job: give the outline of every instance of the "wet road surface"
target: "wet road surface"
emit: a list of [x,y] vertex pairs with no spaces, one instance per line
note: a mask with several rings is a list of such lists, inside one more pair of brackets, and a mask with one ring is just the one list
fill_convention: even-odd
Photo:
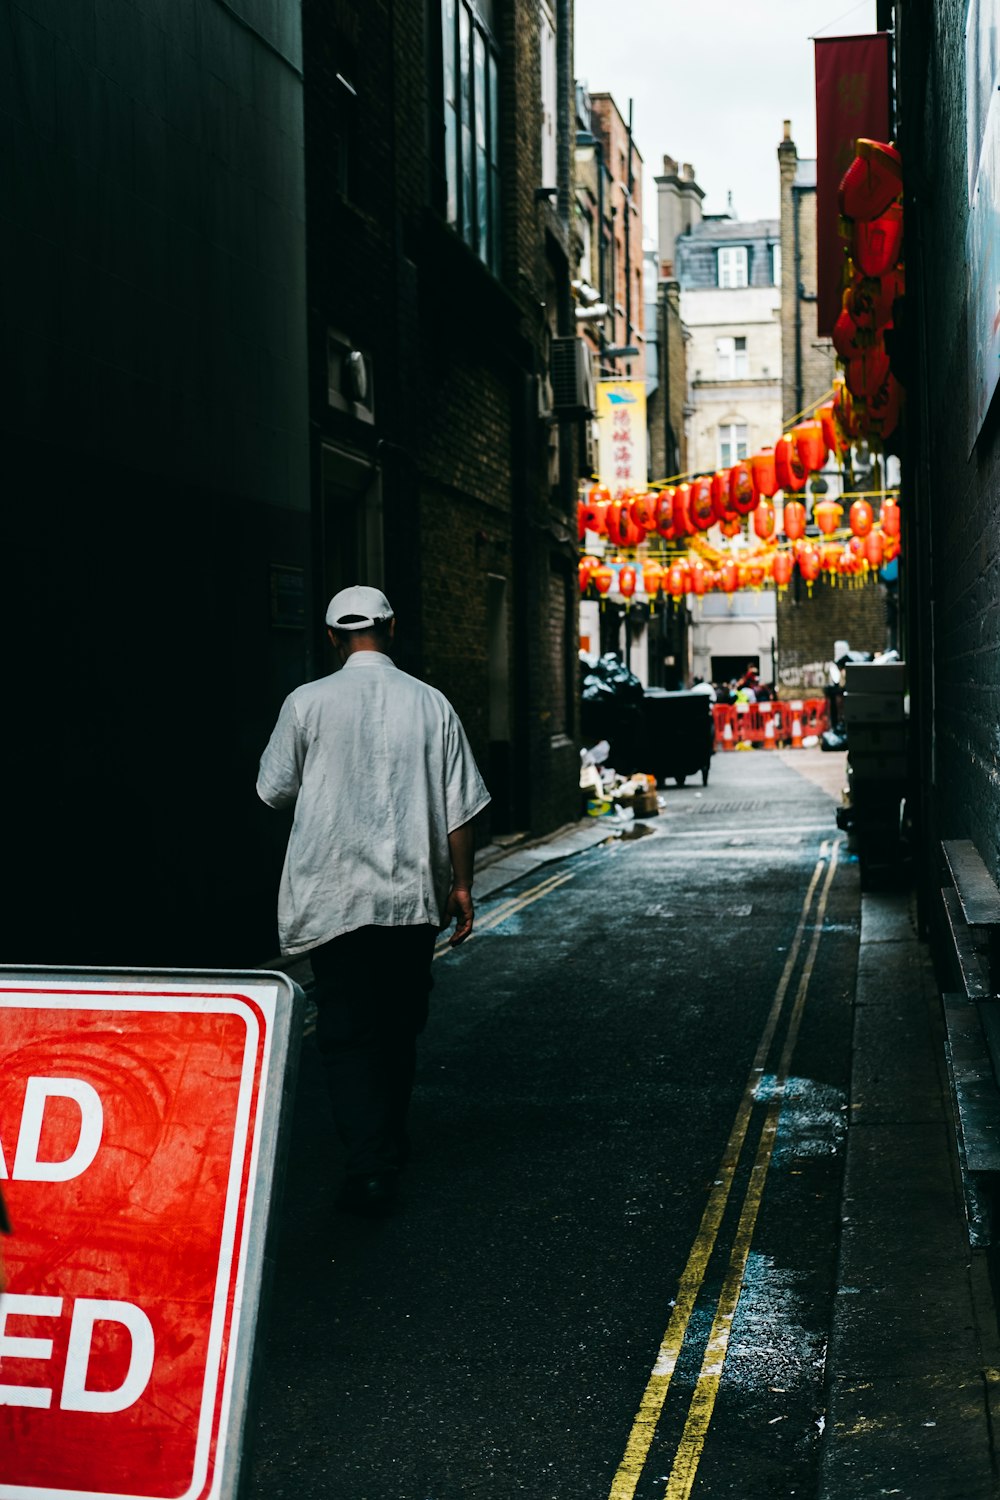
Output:
[[265,1371],[261,1383],[253,1495],[375,1500],[633,1499],[730,1496],[753,1500],[815,1495],[824,1411],[824,1362],[835,1271],[859,906],[858,875],[835,830],[832,799],[774,754],[717,755],[708,788],[667,789],[668,807],[647,836],[615,841],[526,877],[480,907],[475,939],[440,958],[411,1119],[414,1149],[395,1215],[385,1222],[359,1221],[333,1211],[342,1169],[317,1062],[307,1039],[300,1082]]

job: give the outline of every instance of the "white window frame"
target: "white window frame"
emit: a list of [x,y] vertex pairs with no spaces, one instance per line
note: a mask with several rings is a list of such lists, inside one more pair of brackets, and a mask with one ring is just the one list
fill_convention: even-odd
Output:
[[746,423],[732,422],[719,424],[718,432],[719,468],[728,468],[749,456],[748,425]]
[[780,286],[781,282],[781,248],[780,243],[776,243],[771,246],[771,255],[772,281],[775,286]]
[[748,377],[749,371],[747,340],[745,336],[724,336],[716,339],[716,378],[725,380],[732,379],[744,379]]
[[723,288],[740,288],[748,286],[748,251],[746,245],[721,247],[718,251],[718,287]]

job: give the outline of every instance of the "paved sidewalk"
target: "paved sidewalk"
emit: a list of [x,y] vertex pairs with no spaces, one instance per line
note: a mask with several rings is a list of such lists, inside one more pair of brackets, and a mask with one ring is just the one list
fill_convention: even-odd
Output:
[[827,1365],[828,1423],[822,1468],[821,1500],[861,1500],[890,1495],[912,1500],[982,1500],[999,1495],[992,1449],[992,1406],[1000,1369],[996,1315],[979,1252],[970,1252],[956,1158],[944,1050],[941,1004],[926,948],[916,935],[911,898],[905,893],[865,893],[862,898],[862,928],[855,1010],[850,1127],[848,1133],[838,1285]]

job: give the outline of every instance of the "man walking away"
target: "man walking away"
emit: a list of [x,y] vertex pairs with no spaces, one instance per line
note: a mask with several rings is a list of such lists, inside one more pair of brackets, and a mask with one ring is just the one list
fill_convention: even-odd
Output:
[[335,1121],[348,1155],[342,1206],[363,1213],[380,1213],[390,1206],[407,1152],[405,1124],[415,1070],[416,1037],[426,1024],[435,936],[455,919],[451,944],[462,943],[472,931],[473,818],[490,802],[461,723],[442,693],[395,667],[388,653],[395,629],[394,612],[380,589],[353,585],[334,596],[325,616],[343,670],[294,690],[285,701],[260,764],[257,792],[271,808],[295,807],[279,893],[278,924],[283,954],[309,954],[316,982],[318,1044],[326,1067]]

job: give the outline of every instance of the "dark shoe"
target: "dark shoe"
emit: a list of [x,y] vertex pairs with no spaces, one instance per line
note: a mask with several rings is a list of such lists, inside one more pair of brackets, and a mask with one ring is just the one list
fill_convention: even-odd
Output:
[[383,1215],[389,1211],[396,1197],[397,1182],[395,1173],[381,1173],[368,1176],[348,1177],[337,1202],[337,1207],[345,1211],[372,1217]]

